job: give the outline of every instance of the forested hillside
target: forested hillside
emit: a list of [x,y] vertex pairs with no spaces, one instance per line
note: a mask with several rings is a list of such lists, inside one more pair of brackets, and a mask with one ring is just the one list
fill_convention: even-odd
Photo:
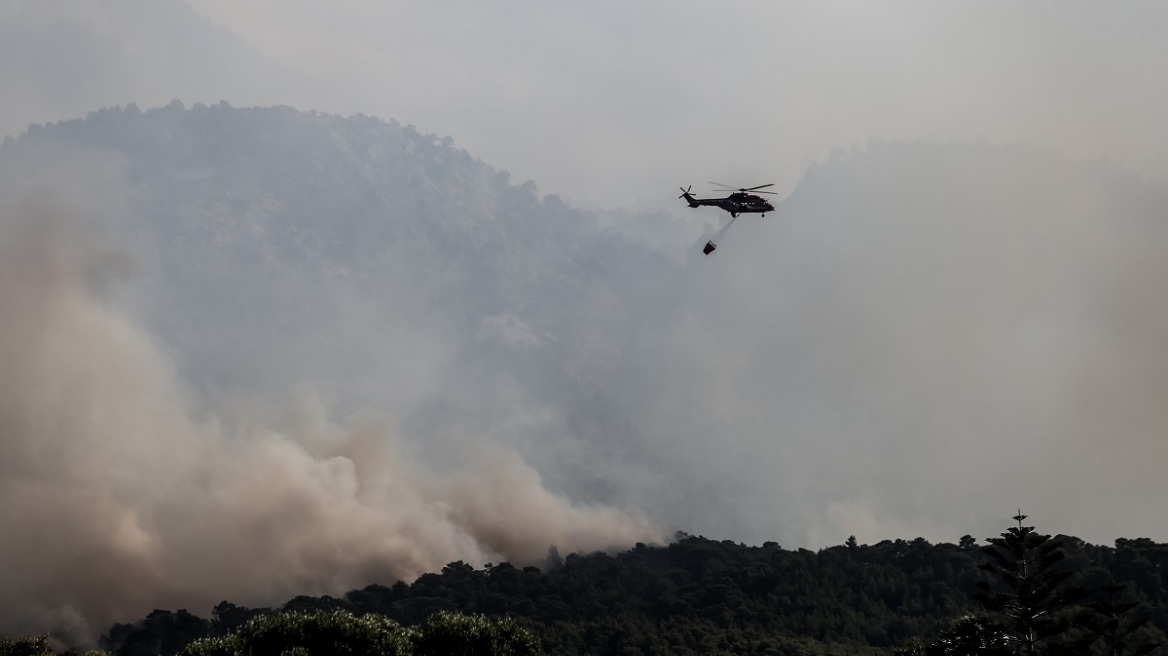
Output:
[[[625,553],[558,556],[553,552],[544,568],[518,568],[504,562],[478,569],[457,561],[410,584],[374,585],[336,597],[297,597],[282,605],[281,610],[345,609],[358,614],[379,613],[408,625],[419,624],[437,610],[515,617],[541,639],[548,654],[883,654],[918,637],[928,641],[967,613],[993,618],[974,598],[975,582],[988,578],[977,566],[986,560],[975,540],[967,536],[960,544],[931,544],[923,539],[886,541],[873,545],[847,544],[817,551],[785,549],[773,543],[758,547],[681,535],[676,542],[663,548],[640,545]],[[1135,615],[1152,621],[1152,639],[1168,631],[1168,584],[1160,573],[1168,563],[1168,545],[1145,540],[1118,540],[1115,547],[1095,546],[1061,535],[1054,540],[1066,556],[1058,568],[1074,573],[1066,585],[1093,588],[1112,582],[1123,587],[1124,597],[1141,603]],[[105,646],[122,656],[168,653],[199,636],[225,633],[266,609],[248,609],[224,600],[206,620],[188,612],[159,610],[137,623],[113,626],[104,639]]]

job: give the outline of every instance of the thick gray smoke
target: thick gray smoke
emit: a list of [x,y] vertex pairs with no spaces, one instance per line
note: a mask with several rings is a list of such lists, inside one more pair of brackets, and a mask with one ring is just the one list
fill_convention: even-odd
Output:
[[563,550],[594,550],[658,539],[659,531],[645,521],[611,508],[577,506],[545,490],[539,475],[511,452],[482,443],[462,467],[437,473],[404,456],[396,446],[393,418],[373,415],[333,419],[327,404],[306,388],[280,408],[233,413],[230,422],[207,413],[194,416],[191,399],[164,352],[114,300],[110,289],[131,269],[129,259],[101,246],[69,210],[42,196],[6,206],[0,226],[0,461],[0,549],[5,558],[0,571],[0,631],[55,630],[91,638],[114,622],[132,619],[156,607],[185,607],[203,613],[220,599],[253,604],[278,603],[300,593],[338,593],[376,581],[407,580],[455,560],[537,562],[553,543]]

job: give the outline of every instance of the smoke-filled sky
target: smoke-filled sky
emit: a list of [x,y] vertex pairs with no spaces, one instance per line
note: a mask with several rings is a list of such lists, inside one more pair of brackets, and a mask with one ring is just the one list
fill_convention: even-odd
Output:
[[1162,84],[1168,46],[1158,36],[1168,21],[1168,10],[1153,1],[1105,7],[1096,3],[777,2],[744,0],[716,4],[686,1],[570,3],[493,2],[391,3],[357,0],[325,6],[312,2],[193,0],[192,6],[273,60],[326,84],[338,110],[386,113],[440,134],[450,134],[478,155],[569,199],[592,202],[650,203],[671,186],[715,180],[745,187],[772,181],[789,191],[812,161],[872,138],[971,137],[1061,145],[1077,156],[1108,157],[1160,177],[1168,176],[1168,160],[1155,137],[1168,106]]
[[[474,156],[584,206],[617,206],[658,212],[651,243],[692,245],[695,215],[713,224],[717,211],[680,208],[674,188],[714,180],[797,192],[768,223],[741,222],[710,259],[674,252],[682,272],[625,326],[645,351],[612,351],[603,334],[586,335],[611,362],[586,364],[627,373],[629,430],[593,445],[574,435],[539,445],[533,435],[560,430],[562,408],[521,407],[528,398],[502,384],[485,392],[469,382],[450,395],[468,406],[497,404],[499,420],[463,463],[431,472],[395,423],[413,399],[338,417],[310,386],[237,422],[202,405],[167,349],[167,335],[153,335],[117,297],[124,280],[153,275],[120,244],[102,242],[91,209],[116,212],[117,180],[82,188],[58,180],[4,185],[0,239],[1,522],[37,530],[1,533],[0,604],[12,626],[53,627],[86,636],[155,606],[184,605],[199,613],[218,600],[277,604],[283,595],[333,591],[435,568],[450,560],[538,559],[548,544],[584,549],[658,538],[675,528],[735,539],[809,546],[922,535],[934,540],[995,534],[1018,506],[1033,512],[1041,529],[1106,542],[1119,536],[1168,539],[1161,503],[1166,349],[1164,191],[1168,11],[1161,3],[1015,2],[451,2],[147,0],[10,2],[0,5],[0,133],[16,136],[30,123],[78,117],[105,106],[227,101],[389,117],[453,139]],[[402,319],[390,327],[346,325],[351,341],[388,331],[415,346],[396,390],[439,385],[464,362],[443,341],[471,338]],[[474,328],[474,339],[495,330],[520,343],[539,339],[514,317],[499,315]],[[460,426],[457,439],[475,446],[475,426]],[[641,361],[665,364],[660,371],[635,371]]]

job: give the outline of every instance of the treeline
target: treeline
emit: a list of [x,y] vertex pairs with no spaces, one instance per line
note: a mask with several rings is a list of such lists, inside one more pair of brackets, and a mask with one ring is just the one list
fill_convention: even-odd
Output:
[[[296,597],[280,609],[302,611],[345,609],[359,615],[376,613],[410,626],[440,611],[514,617],[538,636],[550,654],[617,653],[818,653],[806,649],[839,645],[838,653],[875,653],[915,636],[929,634],[970,608],[969,592],[976,577],[974,555],[956,545],[932,545],[922,540],[836,547],[820,551],[786,550],[771,542],[759,548],[689,536],[665,547],[639,546],[621,554],[570,555],[561,560],[552,550],[546,567],[517,567],[504,563],[477,569],[458,561],[436,573],[423,575],[411,584],[373,585],[336,597]],[[176,653],[186,642],[202,636],[224,634],[270,609],[248,609],[223,601],[206,621],[185,612],[156,611],[140,622],[113,626],[102,646],[122,656]]]
[[771,654],[782,655],[881,654],[1143,654],[1155,651],[1168,631],[1168,545],[1146,539],[1118,540],[1114,547],[1094,546],[1072,537],[1043,535],[1019,523],[983,547],[967,535],[956,544],[898,540],[863,546],[851,538],[843,545],[817,551],[784,549],[775,543],[753,546],[682,535],[668,547],[639,545],[624,553],[559,556],[553,547],[544,568],[491,564],[479,569],[457,561],[410,584],[374,585],[336,597],[297,597],[277,608],[247,608],[223,601],[205,619],[185,611],[156,610],[138,622],[114,625],[102,638],[100,647],[118,656],[179,654],[196,640],[229,636],[268,618],[294,613],[303,618],[334,612],[357,618],[385,618],[404,627],[423,627],[440,613],[508,622],[537,638],[546,654]]
[[[994,628],[997,615],[976,597],[979,583],[993,577],[979,568],[991,561],[969,535],[956,544],[898,540],[863,546],[850,539],[846,544],[817,551],[784,549],[772,542],[759,547],[681,535],[672,545],[658,547],[639,545],[625,553],[558,556],[552,549],[546,568],[490,564],[480,570],[458,561],[408,584],[374,585],[336,597],[296,597],[277,609],[244,608],[225,601],[216,606],[209,621],[183,611],[156,611],[140,622],[114,625],[103,639],[103,648],[122,656],[176,653],[195,638],[226,634],[256,616],[280,610],[299,611],[344,610],[358,616],[377,614],[407,625],[420,625],[439,610],[513,619],[537,636],[548,654],[885,654],[914,645],[923,649],[941,639],[952,639],[960,617],[980,615]],[[1049,540],[1059,556],[1047,568],[1060,573],[1059,585],[1088,591],[1074,608],[1084,608],[1105,594],[1122,597],[1128,624],[1139,622],[1143,644],[1154,644],[1168,629],[1168,546],[1145,539],[1118,540],[1115,547],[1094,546],[1069,536]]]

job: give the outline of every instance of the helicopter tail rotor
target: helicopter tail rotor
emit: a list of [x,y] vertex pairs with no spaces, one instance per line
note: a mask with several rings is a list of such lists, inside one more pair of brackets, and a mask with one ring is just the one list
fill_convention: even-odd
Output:
[[690,194],[690,189],[692,188],[692,184],[686,188],[682,189],[683,188],[678,188],[681,189],[682,193],[678,198],[684,198],[688,195]]

